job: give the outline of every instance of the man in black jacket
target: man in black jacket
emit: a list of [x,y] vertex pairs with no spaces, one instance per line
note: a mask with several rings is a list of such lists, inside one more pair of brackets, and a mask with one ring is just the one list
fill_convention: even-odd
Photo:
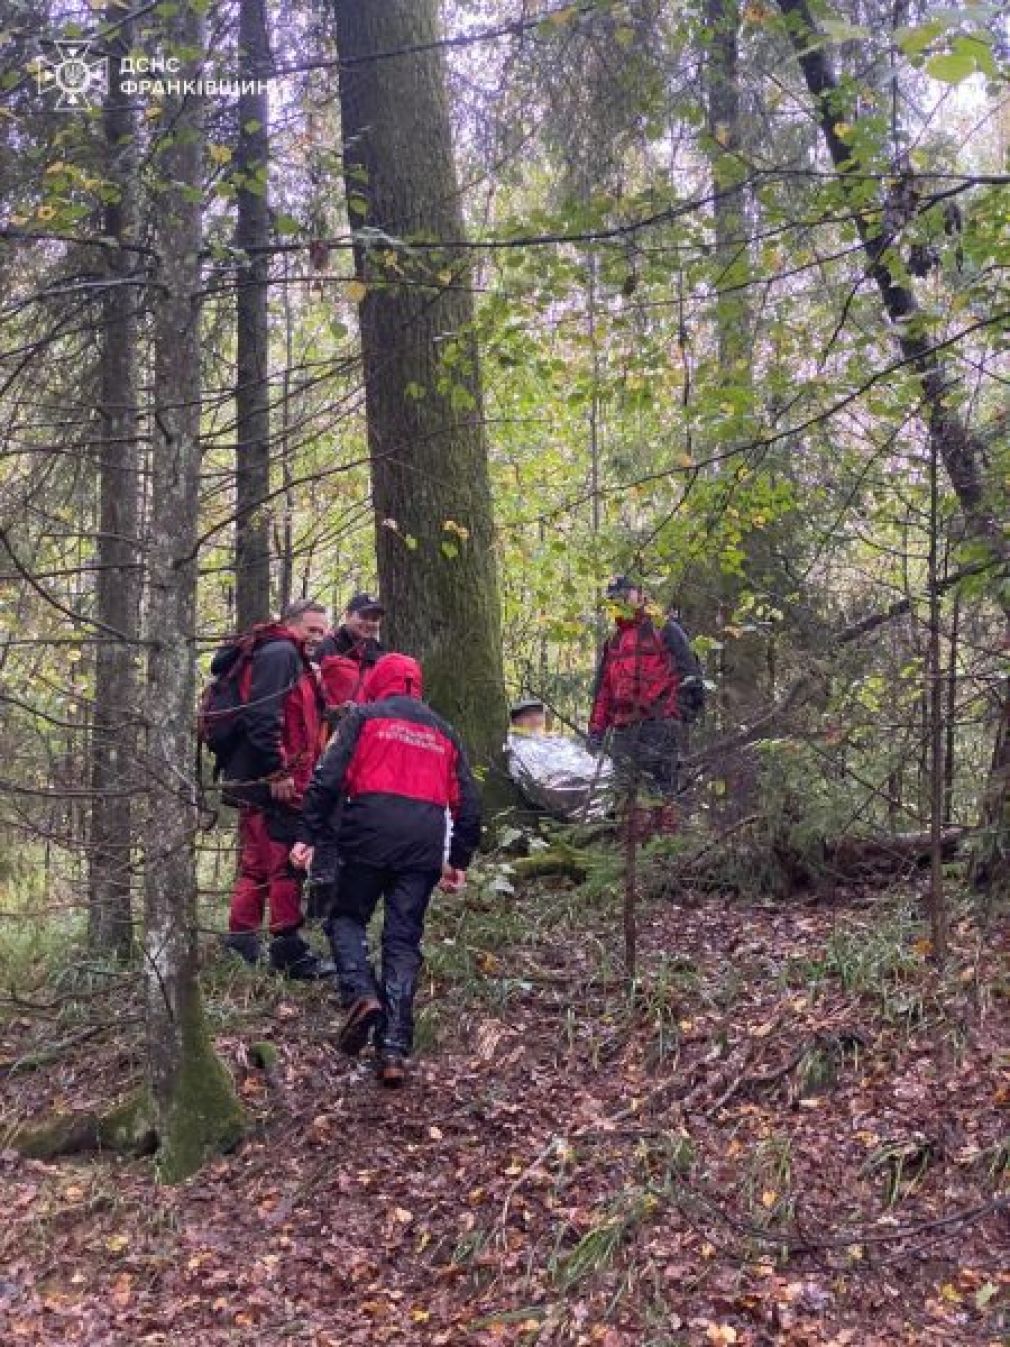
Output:
[[378,598],[363,591],[352,596],[342,616],[340,624],[332,629],[319,644],[313,653],[313,658],[321,665],[326,658],[336,656],[351,658],[365,669],[372,667],[385,652],[378,637],[385,608]]
[[[264,624],[252,632],[251,656],[241,662],[237,676],[241,708],[235,745],[222,765],[222,788],[225,798],[239,806],[239,864],[231,900],[226,946],[250,964],[258,963],[264,908],[269,910],[270,966],[294,978],[309,980],[332,974],[298,933],[302,922],[300,877],[288,861],[300,805],[319,754],[322,702],[316,671],[309,661],[310,652],[326,630],[326,609],[312,600],[301,600],[287,608],[280,623]],[[235,643],[217,652],[211,671],[221,677],[236,659]]]
[[[293,864],[309,865],[314,847],[336,839],[343,865],[329,928],[343,1000],[349,1014],[337,1041],[344,1051],[357,1056],[375,1030],[382,1084],[395,1087],[405,1080],[405,1061],[413,1047],[413,1004],[420,967],[424,915],[437,883],[449,891],[460,888],[480,835],[480,803],[462,746],[454,730],[421,700],[421,667],[408,656],[393,653],[380,659],[366,680],[363,705],[351,707],[318,767],[306,795]],[[377,983],[370,961],[366,927],[381,897],[385,901],[381,978]],[[447,811],[453,822],[446,852]]]

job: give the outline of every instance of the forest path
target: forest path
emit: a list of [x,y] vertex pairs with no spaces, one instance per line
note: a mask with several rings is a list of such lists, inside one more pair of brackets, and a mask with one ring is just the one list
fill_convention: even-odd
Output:
[[[210,1010],[256,1127],[242,1147],[175,1190],[155,1185],[149,1161],[26,1161],[8,1151],[1,1156],[0,1342],[51,1346],[350,1344],[599,1344],[603,1347],[704,1347],[708,1344],[995,1344],[1010,1341],[1010,926],[995,927],[982,942],[968,921],[955,923],[953,963],[941,984],[930,966],[913,895],[907,891],[760,906],[714,897],[687,904],[653,903],[641,913],[642,991],[630,1007],[615,975],[619,921],[615,897],[548,890],[516,897],[443,900],[431,924],[419,1063],[404,1092],[381,1091],[366,1064],[351,1065],[331,1048],[338,1013],[327,993],[216,965],[208,976]],[[107,1102],[134,1068],[129,1047],[94,1039],[52,1066],[7,1081],[5,1118],[47,1105]],[[280,1049],[269,1073],[250,1065],[249,1045],[265,1038]],[[3,1056],[27,1044],[28,1019],[2,1025]]]

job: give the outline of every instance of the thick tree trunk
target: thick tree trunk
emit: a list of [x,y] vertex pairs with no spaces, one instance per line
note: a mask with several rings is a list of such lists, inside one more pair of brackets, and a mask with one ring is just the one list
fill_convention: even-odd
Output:
[[[137,266],[137,252],[109,247],[100,357],[100,412],[99,470],[100,524],[96,605],[98,621],[120,637],[103,639],[97,647],[91,755],[92,810],[89,843],[89,944],[98,952],[126,959],[133,946],[131,899],[133,823],[131,790],[136,786],[136,670],[140,582],[138,533],[140,449],[138,435],[136,345],[139,290],[130,279]],[[121,58],[130,48],[132,25],[119,26],[109,62],[109,85],[103,119],[107,158],[106,176],[118,193],[105,207],[104,234],[120,242],[135,239],[137,226],[135,121],[129,98],[122,90]],[[114,4],[108,11],[109,22],[121,23],[123,12]]]
[[[476,762],[484,766],[499,756],[505,725],[499,601],[478,354],[474,337],[470,266],[466,251],[454,246],[463,236],[459,191],[454,167],[435,0],[384,0],[380,5],[334,0],[340,61],[345,171],[351,225],[356,231],[358,275],[366,288],[360,306],[380,585],[388,609],[387,632],[390,643],[422,659],[429,700],[457,726]],[[430,245],[409,251],[388,238]],[[387,236],[370,247],[365,228]],[[373,59],[376,53],[403,53]]]
[[[842,134],[842,124],[852,118],[821,44],[810,41],[818,32],[806,0],[777,0],[807,86],[815,101],[818,120],[841,184],[851,181],[851,208],[868,263],[869,274],[876,284],[903,358],[919,379],[930,441],[944,466],[970,532],[988,548],[992,556],[1006,563],[1010,554],[1002,523],[1003,510],[990,499],[983,471],[983,447],[957,409],[961,402],[952,395],[958,380],[944,367],[916,319],[920,311],[911,289],[893,272],[888,253],[895,239],[887,224],[886,201],[865,202],[866,179],[859,176],[860,164]],[[1010,753],[1001,724],[985,794],[982,819],[983,849],[975,871],[981,883],[1004,892],[1010,886]],[[1010,626],[1010,604],[1000,601],[1005,620]]]
[[[197,974],[195,836],[197,817],[192,769],[195,686],[194,652],[198,495],[200,468],[200,286],[202,129],[200,103],[190,95],[166,99],[163,136],[153,166],[159,188],[156,213],[159,266],[155,289],[155,425],[151,487],[151,525],[148,552],[147,636],[150,643],[146,703],[153,711],[146,734],[147,804],[145,847],[145,974],[149,1078],[157,1116],[159,1173],[170,1182],[192,1173],[210,1152],[233,1143],[241,1131],[241,1112],[228,1074],[214,1054],[204,1018]],[[198,74],[203,46],[202,21],[189,5],[165,12],[158,50],[185,53],[184,77]]]
[[[242,93],[238,106],[239,129],[236,165],[240,179],[237,201],[236,245],[240,249],[254,249],[239,271],[237,292],[236,473],[235,599],[237,629],[244,630],[270,616],[270,520],[266,502],[270,488],[269,339],[268,306],[270,221],[268,193],[269,137],[269,102],[265,91]],[[246,83],[264,81],[269,67],[270,55],[265,0],[241,0],[239,19],[239,72]]]
[[[713,208],[716,364],[714,379],[724,401],[741,410],[737,433],[746,440],[752,437],[754,399],[751,334],[753,326],[748,287],[752,272],[744,181],[748,171],[742,153],[744,135],[741,111],[739,58],[740,18],[737,0],[706,0],[706,24],[709,34],[706,68],[707,150],[711,168]],[[763,535],[755,530],[742,542],[746,555],[742,574],[717,573],[708,584],[703,606],[718,617],[722,645],[718,700],[719,726],[728,732],[749,720],[765,695],[766,640],[756,632],[744,631],[731,638],[723,629],[736,626],[736,611],[748,586],[758,584],[767,564]],[[728,762],[721,812],[726,819],[743,816],[751,810],[756,781],[746,762]],[[733,486],[738,466],[734,462],[717,468]]]

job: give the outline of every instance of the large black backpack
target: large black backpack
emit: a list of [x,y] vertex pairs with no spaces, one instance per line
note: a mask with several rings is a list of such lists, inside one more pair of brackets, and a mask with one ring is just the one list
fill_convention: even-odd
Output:
[[208,749],[215,761],[214,776],[220,775],[241,741],[243,730],[243,709],[249,693],[252,660],[257,649],[270,641],[293,638],[287,628],[277,623],[263,623],[236,638],[218,651],[213,664],[213,677],[201,694],[197,719],[197,733],[200,744]]

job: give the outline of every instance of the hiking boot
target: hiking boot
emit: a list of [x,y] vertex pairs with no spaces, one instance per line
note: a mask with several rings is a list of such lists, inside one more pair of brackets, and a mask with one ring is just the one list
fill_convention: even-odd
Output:
[[337,1044],[341,1051],[355,1058],[365,1046],[374,1027],[382,1019],[383,1011],[381,1004],[376,997],[365,996],[359,998],[352,1003],[346,1020],[340,1030],[337,1039]]
[[309,981],[320,981],[334,976],[337,968],[331,961],[321,959],[301,937],[295,934],[276,936],[270,947],[270,965],[272,970],[292,980]]
[[249,966],[257,966],[262,960],[262,951],[259,936],[254,930],[244,932],[231,932],[221,937],[221,946],[231,954],[235,955]]
[[378,1064],[378,1075],[379,1083],[385,1088],[393,1089],[402,1087],[406,1083],[407,1072],[405,1059],[398,1054],[383,1052],[380,1057]]

